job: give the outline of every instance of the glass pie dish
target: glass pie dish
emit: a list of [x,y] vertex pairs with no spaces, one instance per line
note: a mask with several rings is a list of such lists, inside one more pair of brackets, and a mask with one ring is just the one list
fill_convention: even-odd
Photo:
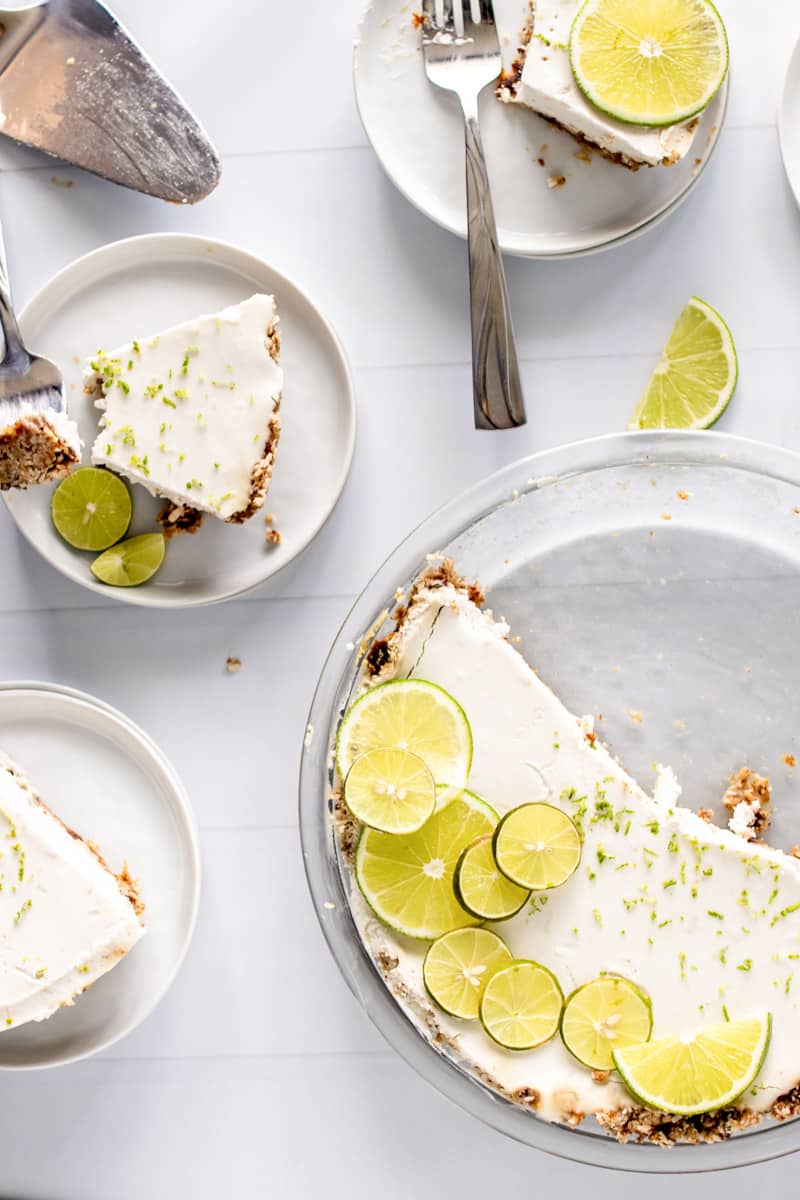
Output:
[[300,825],[308,882],[324,935],[348,985],[374,1024],[414,1069],[462,1108],[525,1144],[578,1162],[624,1170],[664,1173],[706,1171],[765,1161],[800,1149],[798,1121],[765,1121],[720,1143],[670,1146],[616,1142],[589,1118],[574,1128],[546,1122],[489,1089],[455,1061],[446,1048],[431,1043],[398,1005],[362,942],[349,909],[350,883],[337,846],[330,804],[332,741],[357,679],[363,642],[389,630],[395,599],[437,554],[452,557],[461,576],[479,582],[493,610],[508,622],[522,652],[573,713],[603,713],[600,734],[634,777],[648,781],[655,761],[669,763],[720,816],[719,799],[732,772],[745,763],[772,778],[775,812],[769,843],[787,849],[800,841],[800,775],[791,764],[797,751],[796,682],[800,677],[800,643],[793,634],[800,591],[800,455],[720,433],[614,434],[535,455],[497,472],[437,512],[403,542],[374,576],[348,615],[325,664],[312,705],[301,768]]

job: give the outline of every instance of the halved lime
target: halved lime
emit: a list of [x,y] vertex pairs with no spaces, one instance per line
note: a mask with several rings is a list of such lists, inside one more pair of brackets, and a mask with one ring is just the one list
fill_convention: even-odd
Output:
[[448,790],[440,799],[449,799],[461,792],[466,784],[472,760],[472,736],[468,720],[462,708],[445,690],[427,681],[408,679],[391,681],[370,689],[355,702],[346,714],[339,729],[336,751],[337,767],[343,779],[357,757],[369,750],[390,747],[410,750],[423,760],[438,784],[445,785]]
[[726,408],[734,392],[738,376],[738,364],[732,334],[719,313],[697,297],[691,297],[678,319],[653,374],[629,424],[630,429],[661,428],[702,429],[713,424]]
[[500,937],[487,929],[461,928],[447,933],[431,944],[423,964],[423,977],[426,988],[434,1000],[446,1013],[464,1019],[476,1019],[479,1014],[480,1003],[484,988],[494,971],[511,963],[514,957]]
[[436,810],[419,831],[404,835],[393,835],[364,827],[359,840],[355,860],[356,879],[367,902],[381,920],[398,931],[414,938],[433,939],[453,929],[478,923],[458,902],[452,885],[455,867],[462,849],[478,836],[490,833],[497,820],[497,814],[479,798],[466,791]]
[[760,1016],[732,1021],[702,1028],[690,1036],[670,1036],[638,1046],[631,1046],[613,1051],[614,1062],[625,1083],[636,1099],[646,1106],[678,1115],[693,1115],[717,1110],[735,1101],[755,1079],[763,1064],[771,1034],[771,1014],[765,1013]]
[[112,586],[123,587],[138,586],[153,577],[162,565],[165,554],[165,539],[161,533],[152,533],[135,536],[119,543],[99,556],[91,565],[91,571],[100,581]]
[[495,860],[501,872],[520,887],[542,890],[560,886],[570,877],[577,867],[581,856],[580,836],[574,823],[566,813],[552,805],[540,802],[526,804],[512,810],[503,817],[495,830],[493,845]]
[[495,972],[486,984],[480,1006],[480,1020],[486,1031],[497,1043],[511,1050],[526,1050],[534,1048],[549,1040],[557,1031],[563,1004],[563,994],[556,978],[550,970],[537,962],[526,960],[515,960],[510,965]]
[[519,912],[529,897],[530,890],[518,886],[500,872],[495,862],[491,835],[483,835],[463,850],[456,866],[454,884],[457,898],[463,907],[475,917],[495,921],[507,919]]
[[561,1035],[567,1049],[585,1066],[599,1070],[611,1070],[614,1064],[612,1051],[648,1042],[652,1031],[652,1006],[649,997],[633,983],[619,976],[604,975],[577,988],[567,998],[561,1020]]
[[98,551],[108,548],[124,537],[130,524],[132,509],[130,492],[124,482],[110,471],[93,467],[81,467],[65,478],[54,491],[51,500],[51,514],[54,526],[62,538],[76,549]]
[[360,821],[376,829],[393,834],[409,833],[419,829],[435,810],[437,792],[433,777],[421,757],[406,750],[393,747],[368,751],[355,760],[346,778],[344,793],[346,803],[352,814]]
[[669,126],[683,122],[706,107],[720,87],[728,68],[728,47],[724,25],[714,6],[707,0],[587,0],[573,21],[569,45],[570,59],[575,80],[587,99],[602,111],[622,121],[645,126]]

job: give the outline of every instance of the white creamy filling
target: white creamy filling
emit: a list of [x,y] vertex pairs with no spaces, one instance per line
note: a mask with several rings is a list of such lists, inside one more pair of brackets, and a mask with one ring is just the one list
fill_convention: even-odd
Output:
[[[438,682],[465,708],[474,736],[474,757],[469,786],[501,813],[528,801],[546,800],[563,808],[577,823],[583,835],[582,864],[566,884],[529,904],[517,916],[494,927],[518,957],[538,959],[555,972],[565,993],[602,972],[617,972],[639,983],[653,997],[654,1037],[690,1032],[703,1024],[770,1011],[773,1015],[773,1038],[760,1076],[739,1105],[764,1110],[800,1080],[800,1044],[797,1034],[800,993],[800,862],[780,852],[745,842],[676,803],[680,790],[671,771],[663,769],[650,798],[599,743],[586,740],[590,722],[573,717],[505,638],[507,630],[450,587],[421,592],[400,635],[401,655],[397,673]],[[571,1111],[598,1112],[632,1102],[615,1077],[603,1085],[569,1055],[558,1038],[531,1052],[513,1053],[494,1045],[477,1022],[460,1022],[435,1009],[436,1024],[455,1042],[457,1057],[495,1079],[508,1093],[527,1086],[541,1094],[540,1114],[551,1120]],[[400,961],[388,978],[407,989],[406,1006],[420,1022],[432,1011],[422,983],[422,961],[427,944],[395,935],[372,915],[353,882],[352,905],[360,933],[375,954],[385,950]]]
[[244,302],[109,351],[101,351],[87,362],[84,378],[90,387],[100,376],[106,396],[96,403],[104,412],[103,427],[93,446],[92,463],[106,466],[144,486],[152,493],[225,519],[244,510],[249,502],[253,469],[262,458],[283,383],[282,369],[267,353],[266,332],[276,318],[274,297],[257,293]]
[[619,154],[631,162],[652,165],[677,161],[689,152],[697,126],[696,119],[677,127],[651,128],[622,122],[604,114],[586,99],[575,81],[566,49],[573,19],[580,6],[579,0],[537,0],[534,12],[534,34],[526,51],[523,69],[514,99],[562,125],[572,133],[581,135],[610,154]]
[[28,1021],[43,1021],[116,964],[145,933],[128,899],[120,892],[115,877],[99,863],[87,846],[68,832],[53,815],[36,802],[21,781],[9,772],[10,761],[0,753],[0,980],[0,1033]]

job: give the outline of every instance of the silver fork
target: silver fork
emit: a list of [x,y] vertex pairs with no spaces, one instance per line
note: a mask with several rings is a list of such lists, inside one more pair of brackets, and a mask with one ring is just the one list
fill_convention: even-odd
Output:
[[427,76],[433,85],[458,95],[465,119],[467,201],[474,410],[476,429],[505,429],[523,425],[526,420],[505,276],[500,251],[478,119],[478,98],[483,89],[498,78],[502,64],[499,42],[491,0],[423,0],[422,46]]
[[58,367],[48,360],[29,353],[23,342],[12,304],[6,266],[5,248],[0,230],[0,320],[4,341],[4,355],[0,364],[0,430],[12,425],[21,416],[24,405],[27,411],[46,411],[67,412],[62,375]]

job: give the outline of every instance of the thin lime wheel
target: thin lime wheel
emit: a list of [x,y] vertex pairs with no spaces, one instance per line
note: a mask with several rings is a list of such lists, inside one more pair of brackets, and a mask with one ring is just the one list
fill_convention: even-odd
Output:
[[355,760],[346,778],[344,792],[345,801],[351,813],[364,824],[391,834],[405,834],[418,830],[432,814],[436,805],[437,792],[433,777],[421,758],[409,751],[391,747],[368,751]]
[[457,864],[454,879],[456,895],[461,905],[474,916],[491,921],[500,921],[510,918],[520,911],[530,896],[530,889],[520,887],[500,872],[495,861],[491,835],[486,835],[477,839],[462,852]]
[[447,933],[431,944],[423,964],[423,977],[426,988],[438,1006],[451,1015],[466,1020],[478,1019],[481,998],[486,984],[496,970],[514,961],[511,952],[499,936],[488,930],[480,928],[460,928]]
[[728,69],[728,45],[722,17],[708,0],[587,0],[573,21],[568,47],[574,79],[591,104],[612,117],[631,124],[662,127],[682,123],[706,108],[720,87]]
[[51,516],[56,530],[69,545],[77,549],[98,552],[112,546],[126,535],[132,515],[132,503],[129,489],[121,479],[109,471],[93,467],[84,467],[78,469],[64,479],[54,491],[51,500]]
[[738,375],[738,362],[731,332],[720,314],[698,297],[692,297],[680,315],[629,425],[630,429],[704,429],[714,424],[728,406],[736,386]]
[[624,1082],[636,1099],[646,1106],[676,1115],[694,1115],[718,1110],[734,1102],[755,1080],[764,1062],[771,1035],[771,1015],[766,1013],[759,1016],[727,1022],[702,1028],[690,1036],[672,1036],[614,1051],[614,1063]]
[[462,850],[477,837],[491,832],[497,820],[497,814],[479,798],[467,791],[437,809],[419,831],[405,835],[388,834],[366,827],[362,830],[356,851],[355,868],[357,882],[366,901],[383,922],[410,937],[432,940],[451,930],[478,923],[457,901],[453,884],[455,867]]
[[485,1030],[494,1041],[510,1050],[529,1050],[547,1042],[557,1032],[563,1005],[563,993],[554,974],[541,964],[528,960],[515,960],[510,965],[495,972],[489,980],[484,990],[480,1006],[480,1020]]
[[538,891],[560,886],[572,875],[580,862],[581,852],[580,834],[571,818],[559,808],[542,801],[523,805],[507,813],[499,823],[494,833],[493,847],[495,860],[500,871],[518,886]]
[[605,975],[588,982],[574,990],[566,1000],[561,1020],[561,1035],[566,1047],[575,1058],[590,1069],[610,1070],[614,1067],[613,1051],[648,1042],[652,1032],[652,1004],[646,993],[630,981],[620,976]]
[[162,565],[165,555],[165,539],[161,533],[151,533],[136,536],[119,543],[103,553],[91,564],[92,573],[102,582],[110,586],[123,587],[132,587],[141,585],[153,577]]
[[370,689],[353,704],[342,721],[337,740],[336,757],[339,773],[345,778],[355,759],[367,751],[380,748],[396,747],[416,753],[427,766],[437,783],[445,788],[439,802],[453,797],[465,788],[472,760],[472,735],[466,715],[455,699],[439,686],[423,680],[407,679],[387,682]]

